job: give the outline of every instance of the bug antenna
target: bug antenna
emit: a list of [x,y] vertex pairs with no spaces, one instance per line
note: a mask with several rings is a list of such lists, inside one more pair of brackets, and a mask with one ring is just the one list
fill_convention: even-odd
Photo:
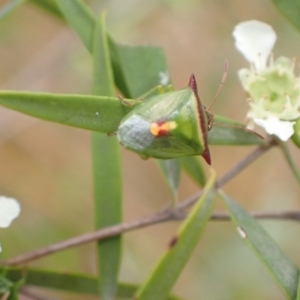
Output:
[[212,103],[206,108],[206,111],[210,111],[210,110],[213,105],[219,94],[222,89],[227,77],[228,71],[228,61],[226,58],[224,66],[224,70],[221,82],[218,89],[216,94],[214,98],[213,99]]

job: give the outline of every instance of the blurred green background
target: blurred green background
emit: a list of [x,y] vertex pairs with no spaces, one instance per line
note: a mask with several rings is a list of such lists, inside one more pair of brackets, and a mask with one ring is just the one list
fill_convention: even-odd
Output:
[[[247,111],[246,96],[237,78],[237,70],[248,65],[235,49],[231,33],[236,23],[255,18],[273,26],[278,36],[274,52],[275,56],[283,55],[300,59],[300,33],[288,23],[271,2],[266,0],[240,1],[152,0],[117,0],[103,1],[97,0],[89,2],[96,13],[106,8],[108,28],[117,41],[132,44],[155,44],[161,46],[165,51],[172,80],[176,89],[186,86],[191,72],[197,77],[199,93],[203,103],[208,105],[213,98],[221,79],[225,59],[229,59],[229,73],[224,87],[213,109],[214,113],[244,122]],[[9,229],[0,231],[0,239],[3,246],[1,260],[93,230],[94,225],[92,199],[90,145],[90,132],[39,120],[0,107],[0,194],[17,198],[21,203],[22,213]],[[27,3],[0,22],[0,89],[86,94],[90,93],[92,67],[90,56],[73,32],[58,19],[35,6]],[[284,299],[283,295],[260,263],[242,242],[233,225],[228,222],[211,222],[195,252],[175,286],[174,293],[188,300]],[[224,187],[227,193],[249,210],[271,210],[300,209],[299,188],[279,149],[273,149]],[[169,191],[153,159],[144,162],[135,154],[122,149],[124,189],[124,220],[129,221],[156,212],[167,204],[170,199]],[[164,250],[179,224],[170,222],[124,234],[123,260],[120,277],[122,281],[137,283],[141,282]],[[91,244],[62,252],[37,261],[32,266],[67,272],[72,271],[95,274],[95,247]],[[300,265],[298,237],[300,233],[299,223],[285,221],[266,221],[262,223],[284,251],[296,264]],[[213,165],[220,177],[236,162],[251,151],[251,147],[215,147],[211,148]],[[196,192],[198,188],[187,176],[183,174],[178,198],[183,199]],[[46,291],[39,292],[53,299],[92,299],[96,298]],[[291,151],[300,169],[299,151],[291,144]],[[224,209],[219,202],[216,209]],[[0,1],[1,7],[8,1]]]

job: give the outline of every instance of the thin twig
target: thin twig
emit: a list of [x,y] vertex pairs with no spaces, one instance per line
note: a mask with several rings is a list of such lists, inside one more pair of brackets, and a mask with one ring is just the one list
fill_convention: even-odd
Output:
[[[158,215],[154,215],[146,218],[118,225],[111,226],[97,231],[85,234],[54,244],[7,260],[1,263],[1,265],[23,265],[27,263],[59,251],[65,250],[72,247],[77,246],[98,240],[102,240],[129,231],[147,226],[169,221],[176,221],[181,220],[185,216],[175,216],[167,212]],[[275,219],[295,221],[300,222],[300,210],[295,211],[281,211],[265,212],[261,211],[253,212],[249,212],[249,214],[258,219]],[[228,212],[216,212],[211,215],[211,220],[216,221],[225,221],[230,219]]]
[[45,247],[16,257],[5,261],[0,264],[1,265],[17,265],[24,264],[29,262],[56,252],[64,250],[72,247],[77,246],[91,242],[96,240],[100,240],[117,235],[121,233],[126,232],[130,230],[141,228],[146,226],[167,221],[174,219],[168,211],[165,212],[136,220],[129,222],[111,226],[97,231],[88,233]]
[[[269,219],[274,220],[278,219],[282,220],[291,221],[296,221],[300,222],[300,210],[293,210],[291,211],[271,211],[267,212],[261,211],[253,212],[249,212],[249,214],[253,217],[257,219],[261,219],[265,220]],[[216,212],[212,214],[211,219],[211,220],[216,221],[220,221],[229,220],[230,218],[229,214],[226,212]]]
[[[23,265],[32,261],[43,257],[72,247],[77,246],[98,240],[102,240],[129,231],[147,226],[170,221],[177,221],[185,218],[184,210],[195,202],[201,196],[201,191],[182,202],[173,210],[166,210],[153,215],[129,222],[115,225],[93,232],[84,234],[37,250],[20,255],[2,262],[0,265]],[[273,141],[270,141],[267,145],[259,147],[229,170],[217,183],[217,187],[220,187],[224,185],[274,145]],[[253,217],[272,219],[281,219],[300,220],[300,211],[291,211],[289,212],[274,212],[270,213],[260,212],[252,212]],[[227,213],[214,213],[211,218],[213,220],[226,220],[230,218]]]

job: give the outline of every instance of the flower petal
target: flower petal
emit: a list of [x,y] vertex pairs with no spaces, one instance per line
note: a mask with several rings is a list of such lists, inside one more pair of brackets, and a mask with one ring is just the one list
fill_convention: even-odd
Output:
[[276,40],[276,34],[272,27],[265,23],[256,20],[253,20],[240,23],[234,28],[233,35],[235,39],[235,45],[238,50],[243,54],[247,61],[254,64],[256,70],[261,70],[266,66],[267,60],[272,50]]
[[19,215],[20,211],[20,204],[13,198],[9,198],[4,196],[0,196],[0,227],[4,228],[9,227],[12,221]]
[[283,121],[279,120],[277,116],[272,116],[267,119],[262,119],[254,118],[254,122],[258,125],[264,128],[267,132],[267,133],[276,135],[277,137],[283,141],[286,141],[293,135],[294,131],[293,124],[294,126],[295,122],[287,121]]

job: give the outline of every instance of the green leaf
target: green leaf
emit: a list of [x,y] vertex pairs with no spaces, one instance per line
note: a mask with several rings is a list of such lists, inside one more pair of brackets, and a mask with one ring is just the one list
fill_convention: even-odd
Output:
[[291,169],[293,174],[299,185],[300,185],[300,175],[297,169],[295,162],[294,162],[292,157],[289,151],[287,144],[283,142],[279,141],[279,144],[282,151],[286,159],[288,164]]
[[5,277],[2,275],[0,275],[0,299],[6,300],[4,299],[11,300],[18,300],[18,289],[24,284],[24,280],[22,279],[14,280],[13,282],[9,277],[8,279],[7,270],[6,268],[0,271],[1,272],[6,275],[6,277]]
[[0,296],[1,296],[6,293],[11,291],[10,290],[13,288],[14,283],[8,279],[8,278],[1,275],[0,276]]
[[58,8],[55,2],[55,0],[29,0],[31,3],[45,10],[55,16],[59,18],[61,18],[63,17]]
[[[39,287],[50,288],[60,290],[67,291],[79,294],[88,294],[97,295],[99,291],[98,277],[82,274],[71,274],[61,273],[53,271],[44,270],[30,269],[15,268],[8,271],[7,275],[9,279],[14,281],[22,279],[24,277],[26,285],[39,286]],[[136,287],[132,285],[123,284],[119,284],[118,289],[118,296],[123,298],[129,297],[133,294],[136,289]]]
[[300,17],[299,19],[300,11],[300,2],[296,0],[272,0],[272,1],[286,18],[298,28],[299,31],[300,29]]
[[203,170],[202,165],[199,160],[198,157],[192,156],[188,157],[186,157],[180,158],[180,161],[183,168],[189,175],[199,186],[203,187],[205,184],[206,180],[205,175]]
[[[35,286],[54,289],[59,290],[72,292],[73,293],[82,294],[99,295],[99,286],[97,277],[84,274],[69,274],[56,272],[52,271],[22,268],[15,268],[8,270],[7,275],[10,280],[15,282],[24,279],[26,285]],[[117,298],[128,299],[132,298],[138,287],[138,286],[131,284],[123,283],[119,283],[117,293]],[[167,300],[172,300],[179,299],[174,296],[169,296]]]
[[[214,115],[214,122],[216,123],[208,133],[208,143],[211,145],[259,145],[264,143],[264,140],[259,137],[255,134],[251,132],[244,130],[245,126],[237,122],[220,116]],[[223,124],[226,126],[219,126]],[[237,127],[229,127],[231,126],[235,126]]]
[[[116,85],[126,98],[137,98],[155,86],[159,84],[159,72],[167,72],[167,65],[163,50],[159,47],[153,46],[134,46],[122,45],[115,42],[112,37],[108,37],[111,61]],[[92,53],[92,43],[93,32],[95,25],[95,18],[92,13],[81,0],[56,0],[57,4],[68,23],[72,27],[88,50]]]
[[296,300],[300,300],[300,275],[298,278],[298,283],[297,296]]
[[197,244],[204,230],[212,212],[214,201],[214,185],[216,176],[214,172],[205,188],[204,192],[201,197],[196,203],[189,214],[180,227],[176,236],[172,238],[167,250],[158,263],[144,284],[141,286],[136,295],[136,299],[141,300],[165,300]]
[[[0,91],[0,105],[41,119],[90,130],[106,133],[110,133],[116,130],[121,120],[134,106],[123,105],[119,98],[106,96],[77,95],[21,92],[17,91]],[[220,127],[214,126],[209,133],[209,143],[213,145],[243,145],[262,144],[264,141],[252,133],[247,132],[240,128]],[[238,124],[235,122],[215,115],[216,121],[223,120],[232,124]],[[131,101],[129,98],[125,101]]]
[[111,96],[115,95],[114,86],[113,74],[111,66],[110,57],[105,22],[105,15],[101,14],[100,18],[97,20],[94,32],[93,49],[92,53],[93,57],[93,66],[94,64],[93,73],[93,94],[98,95]]
[[1,7],[0,12],[0,21],[16,9],[22,4],[26,1],[24,0],[11,0],[9,1]]
[[100,96],[82,95],[51,94],[49,93],[35,93],[11,91],[0,91],[0,105],[7,107],[15,110],[41,119],[90,130],[106,133],[114,132],[118,127],[120,120],[134,107],[123,105],[119,99],[115,97]]
[[181,167],[180,163],[181,162],[177,159],[162,160],[156,159],[164,178],[166,181],[169,187],[174,201],[178,200],[177,199],[177,193],[179,184]]
[[61,13],[69,24],[80,38],[82,42],[91,53],[93,52],[93,36],[94,28],[96,23],[96,19],[92,12],[89,8],[83,1],[79,0],[55,0],[58,7]]
[[163,51],[160,47],[154,46],[129,46],[115,43],[111,36],[109,39],[110,50],[116,85],[126,98],[137,98],[154,87],[160,84],[160,73],[168,72],[167,62]]
[[[94,189],[94,204],[96,229],[103,228],[118,223],[122,223],[122,189],[121,166],[118,139],[115,137],[108,137],[102,134],[97,133],[93,133],[92,140],[93,173]],[[112,96],[114,93],[114,85],[107,40],[104,14],[102,14],[96,24],[94,35],[93,52],[94,71],[93,78],[93,94],[100,95]],[[114,299],[117,291],[118,274],[120,266],[121,256],[121,236],[116,236],[97,243],[97,247],[99,267],[99,276],[101,292],[101,298],[104,300]]]
[[238,227],[243,239],[249,247],[262,262],[265,266],[279,287],[285,295],[287,299],[293,300],[296,298],[298,281],[298,270],[294,263],[290,261],[273,240],[257,221],[253,218],[234,201],[227,196],[222,191],[220,194],[225,203],[233,221]]
[[16,300],[20,299],[18,297],[18,289],[15,285],[10,292],[9,297],[8,296],[7,300]]
[[[118,146],[118,142],[115,137],[107,137],[102,134],[97,133],[93,133],[92,138],[93,175],[94,187],[94,198],[95,220],[96,228],[103,228],[121,222],[122,216],[122,191],[121,189],[122,183],[120,171],[120,159]],[[116,291],[117,278],[120,265],[121,249],[121,236],[116,236],[99,242],[98,243],[97,249],[98,255],[100,282],[101,291],[103,299],[114,299],[114,295]]]
[[291,138],[295,145],[299,148],[300,148],[300,118],[298,118],[295,122],[293,129],[294,127],[294,133]]

